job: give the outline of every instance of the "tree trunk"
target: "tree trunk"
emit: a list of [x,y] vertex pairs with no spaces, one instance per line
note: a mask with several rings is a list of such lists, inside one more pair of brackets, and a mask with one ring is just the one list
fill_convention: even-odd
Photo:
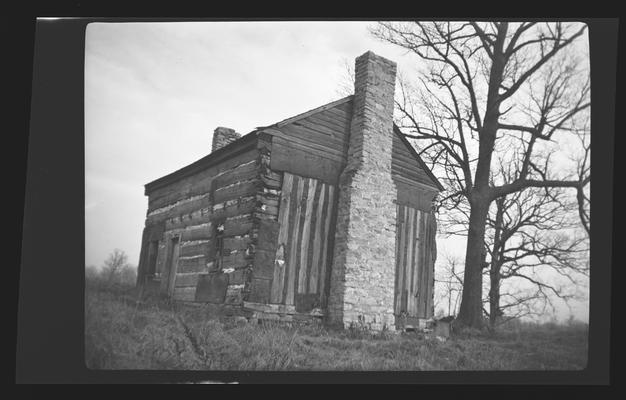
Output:
[[460,324],[479,329],[483,327],[482,312],[482,273],[484,258],[484,240],[486,220],[489,207],[489,203],[487,199],[480,199],[472,202],[471,207],[467,242],[464,281],[461,304],[459,314],[457,320]]
[[500,315],[499,301],[500,299],[500,272],[502,264],[502,231],[504,208],[504,203],[505,197],[501,197],[496,200],[496,212],[494,240],[492,251],[492,256],[490,270],[490,280],[489,303],[490,308],[489,313],[489,321],[491,329],[495,327],[497,320]]
[[470,214],[466,253],[465,268],[463,291],[459,315],[457,319],[460,324],[479,329],[483,327],[482,312],[482,271],[484,259],[484,245],[485,227],[492,195],[489,183],[492,155],[498,129],[500,114],[499,110],[500,102],[499,91],[506,62],[503,50],[508,24],[503,23],[498,26],[497,38],[494,43],[485,114],[482,128],[479,133],[479,153],[473,187],[469,197],[470,207]]
[[489,301],[490,309],[489,322],[492,329],[495,327],[497,320],[500,315],[500,306],[499,308],[500,292],[499,288],[500,282],[500,266],[492,263],[490,271],[490,282]]

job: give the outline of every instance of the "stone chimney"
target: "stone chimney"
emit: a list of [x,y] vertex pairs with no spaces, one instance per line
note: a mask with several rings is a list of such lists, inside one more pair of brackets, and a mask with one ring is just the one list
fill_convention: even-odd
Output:
[[213,133],[212,148],[212,152],[213,152],[219,149],[240,138],[242,136],[234,130],[229,128],[223,127],[217,127]]
[[328,307],[329,323],[337,325],[364,324],[375,330],[386,328],[395,329],[393,311],[395,279],[396,203],[397,192],[391,173],[394,98],[396,67],[395,63],[369,51],[356,59],[355,70],[355,92],[353,100],[353,115],[351,123],[347,165],[340,176],[337,223]]

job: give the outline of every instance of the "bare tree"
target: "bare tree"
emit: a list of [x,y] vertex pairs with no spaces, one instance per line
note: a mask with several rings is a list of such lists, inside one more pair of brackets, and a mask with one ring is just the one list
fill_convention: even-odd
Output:
[[103,276],[109,284],[113,282],[118,279],[123,270],[128,269],[128,258],[126,254],[123,250],[118,249],[114,249],[114,250],[105,261],[103,266],[102,271]]
[[345,57],[342,61],[343,72],[340,78],[339,77],[340,81],[337,89],[336,90],[337,95],[342,97],[346,97],[354,94],[354,84],[355,76],[354,65],[349,62]]
[[[588,275],[588,236],[579,234],[580,225],[576,218],[577,201],[560,189],[532,188],[524,191],[515,192],[510,195],[497,198],[487,219],[487,230],[485,245],[489,259],[485,266],[484,274],[489,276],[489,292],[485,302],[489,305],[487,312],[492,329],[502,317],[509,319],[532,314],[544,313],[547,307],[555,308],[551,300],[557,298],[567,301],[576,297],[575,289]],[[570,284],[565,287],[554,282],[550,275],[562,277]],[[516,282],[504,291],[502,285],[504,281]],[[520,290],[525,282],[528,290]]]
[[436,271],[435,281],[437,297],[435,307],[445,313],[445,316],[452,316],[456,315],[458,308],[458,304],[460,300],[460,294],[462,290],[463,281],[462,270],[462,261],[455,257],[450,255],[444,255],[444,263],[440,263]]
[[[482,273],[486,258],[484,243],[487,218],[491,203],[498,198],[534,187],[544,188],[569,187],[579,192],[589,183],[589,175],[579,175],[571,171],[567,174],[557,157],[544,157],[545,152],[568,133],[574,135],[589,108],[589,72],[577,53],[565,51],[585,33],[586,27],[574,24],[525,22],[521,23],[468,21],[470,22],[382,23],[372,30],[373,36],[402,47],[424,62],[428,69],[418,80],[420,85],[413,91],[401,84],[402,99],[396,104],[404,122],[400,125],[406,136],[419,142],[418,146],[426,161],[438,172],[448,189],[441,198],[441,205],[468,222],[463,292],[458,321],[472,327],[482,327]],[[503,157],[515,177],[507,182],[499,181],[492,171],[493,154]]]

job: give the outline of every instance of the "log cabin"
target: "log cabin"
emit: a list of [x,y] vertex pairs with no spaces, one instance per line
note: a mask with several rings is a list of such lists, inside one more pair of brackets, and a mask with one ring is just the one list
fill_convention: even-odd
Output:
[[145,185],[148,207],[139,262],[137,286],[162,293],[176,301],[217,305],[250,318],[288,320],[313,319],[344,328],[357,324],[376,330],[401,330],[416,326],[433,317],[434,266],[436,257],[436,222],[432,204],[442,186],[393,122],[393,113],[396,64],[369,51],[355,60],[355,94],[259,129],[242,136],[230,128],[217,127],[213,134],[211,153],[195,162]]

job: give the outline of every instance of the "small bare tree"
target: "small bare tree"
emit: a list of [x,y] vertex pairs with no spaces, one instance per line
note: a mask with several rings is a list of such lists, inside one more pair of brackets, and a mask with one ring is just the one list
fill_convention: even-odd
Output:
[[439,263],[435,273],[435,291],[437,295],[435,307],[445,314],[445,316],[452,316],[456,315],[458,308],[458,304],[460,300],[460,294],[462,290],[463,281],[462,270],[462,260],[448,254],[446,254],[442,263]]
[[114,249],[114,250],[105,261],[102,269],[102,273],[107,283],[111,284],[119,280],[121,272],[125,269],[129,267],[127,254],[122,250],[118,249]]

